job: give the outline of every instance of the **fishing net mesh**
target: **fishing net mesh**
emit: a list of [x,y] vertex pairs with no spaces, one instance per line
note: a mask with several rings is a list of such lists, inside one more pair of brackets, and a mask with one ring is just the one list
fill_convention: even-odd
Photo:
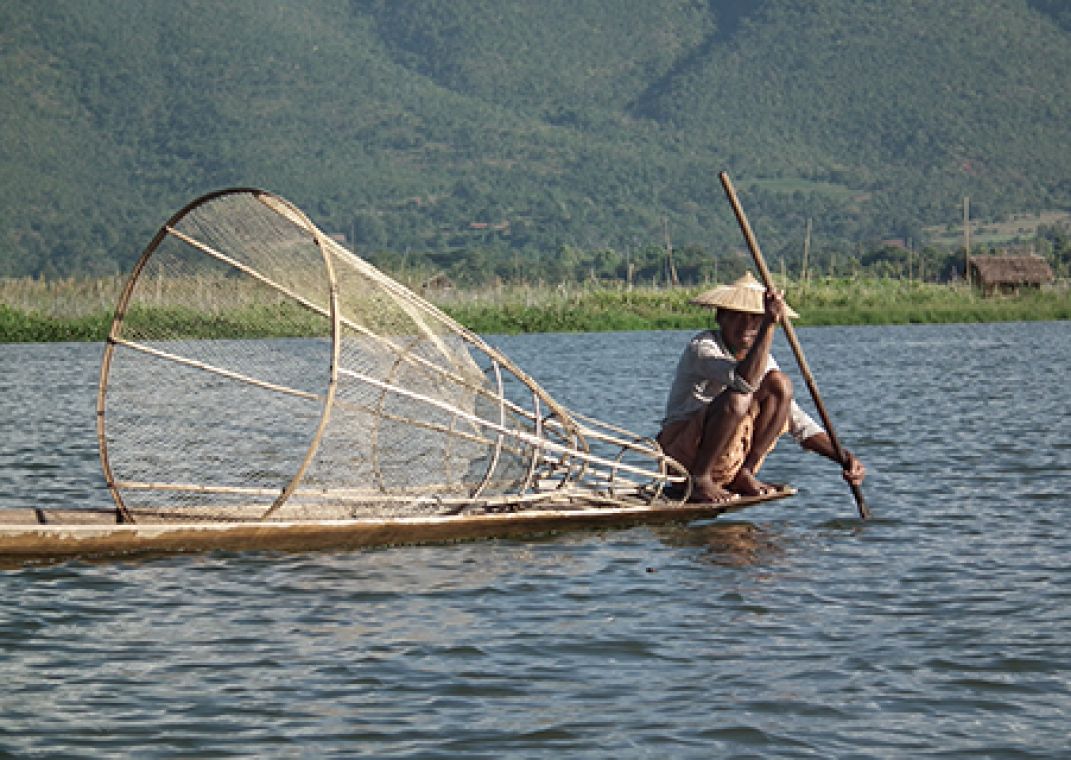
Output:
[[620,504],[622,498],[652,498],[683,472],[652,441],[566,410],[494,348],[318,230],[300,211],[279,197],[257,190],[229,190],[199,199],[174,216],[144,252],[119,303],[104,358],[98,402],[98,430],[104,471],[122,519],[296,520],[408,516],[525,508],[575,508],[576,504]]

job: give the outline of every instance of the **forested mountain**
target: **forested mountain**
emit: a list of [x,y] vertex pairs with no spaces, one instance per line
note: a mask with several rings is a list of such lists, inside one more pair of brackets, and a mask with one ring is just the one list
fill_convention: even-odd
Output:
[[230,185],[256,185],[290,198],[326,230],[344,235],[366,254],[390,267],[419,266],[477,280],[494,275],[550,279],[575,277],[586,267],[613,270],[669,235],[684,258],[740,247],[740,237],[715,175],[730,171],[767,252],[798,252],[807,219],[813,219],[815,246],[855,254],[878,239],[894,237],[925,243],[924,226],[958,223],[963,196],[970,196],[974,216],[992,219],[1071,206],[1071,5],[1055,0],[317,0],[0,0],[0,276],[106,273],[126,268],[169,214],[199,194]]

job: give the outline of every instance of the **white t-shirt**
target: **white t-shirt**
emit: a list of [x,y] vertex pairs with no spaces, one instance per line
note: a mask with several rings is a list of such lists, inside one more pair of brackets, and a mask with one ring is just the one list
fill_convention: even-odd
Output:
[[[730,386],[739,388],[747,385],[736,374],[737,361],[724,344],[717,330],[705,330],[692,338],[680,358],[668,397],[663,426],[689,418],[712,401],[717,395]],[[789,418],[789,432],[799,443],[815,434],[823,432],[823,428],[792,400]],[[770,354],[763,375],[779,367],[775,359]]]

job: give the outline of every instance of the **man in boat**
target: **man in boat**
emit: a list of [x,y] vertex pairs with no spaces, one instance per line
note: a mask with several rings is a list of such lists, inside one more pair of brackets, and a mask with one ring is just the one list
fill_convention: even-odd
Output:
[[858,486],[865,478],[865,467],[859,459],[842,448],[846,460],[839,462],[828,433],[795,403],[791,380],[780,370],[770,351],[776,325],[786,317],[798,316],[786,303],[781,293],[766,289],[749,273],[733,283],[701,293],[691,303],[716,310],[717,329],[703,331],[692,338],[679,361],[667,401],[666,414],[657,440],[665,452],[687,468],[692,478],[691,501],[726,502],[737,495],[750,496],[769,494],[778,487],[758,480],[760,466],[783,433],[789,432],[803,447],[841,464],[845,480]]

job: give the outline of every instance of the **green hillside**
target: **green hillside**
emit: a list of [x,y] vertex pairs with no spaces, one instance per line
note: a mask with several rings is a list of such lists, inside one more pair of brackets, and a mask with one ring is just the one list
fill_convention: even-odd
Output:
[[709,276],[708,254],[740,247],[740,237],[715,177],[730,170],[768,255],[798,256],[807,218],[814,219],[814,245],[843,261],[883,238],[927,239],[926,228],[956,223],[964,194],[977,217],[993,220],[1071,208],[1071,11],[1056,0],[944,0],[940,2],[883,2],[879,0],[540,0],[312,0],[40,0],[0,2],[0,276],[106,274],[127,268],[169,214],[199,194],[230,185],[257,185],[291,198],[328,231],[343,234],[374,260],[393,268],[417,267],[475,281],[496,275],[549,280],[575,278],[596,267],[621,274],[630,262],[657,269],[656,247],[668,230],[687,276]]

